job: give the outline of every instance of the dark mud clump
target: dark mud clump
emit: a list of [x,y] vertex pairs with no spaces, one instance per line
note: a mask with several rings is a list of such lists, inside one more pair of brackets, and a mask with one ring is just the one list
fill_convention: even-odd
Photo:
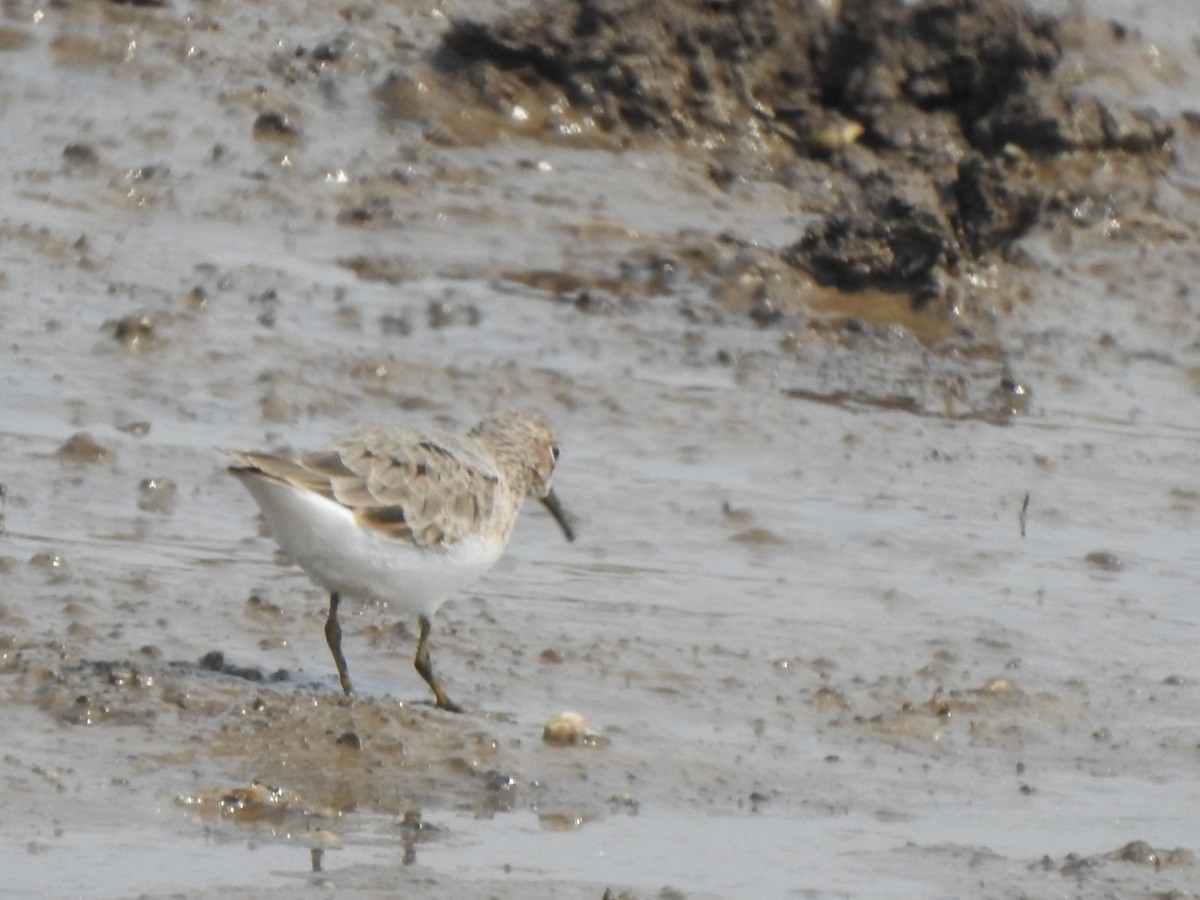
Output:
[[1123,109],[1070,89],[1058,74],[1068,33],[1059,20],[1033,12],[1015,0],[844,0],[833,13],[815,0],[736,0],[701,4],[628,0],[548,0],[499,21],[459,20],[450,28],[434,61],[443,75],[487,105],[561,136],[601,133],[620,146],[660,137],[711,154],[710,173],[720,184],[748,178],[774,178],[801,191],[817,182],[834,187],[813,195],[817,219],[781,257],[820,283],[851,291],[882,290],[905,294],[918,304],[943,294],[974,260],[1002,257],[1013,241],[1090,189],[1088,176],[1104,160],[1142,158],[1139,176],[1154,177],[1169,161],[1170,126],[1149,113]]

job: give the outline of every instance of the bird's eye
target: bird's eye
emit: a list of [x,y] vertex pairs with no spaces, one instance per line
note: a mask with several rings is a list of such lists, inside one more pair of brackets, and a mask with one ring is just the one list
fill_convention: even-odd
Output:
[[554,463],[557,463],[560,455],[560,448],[556,445],[552,445],[550,449],[551,453]]

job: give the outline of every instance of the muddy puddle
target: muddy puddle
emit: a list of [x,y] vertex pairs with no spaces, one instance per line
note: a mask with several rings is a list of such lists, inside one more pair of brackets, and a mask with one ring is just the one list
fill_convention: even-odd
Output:
[[[2,389],[0,454],[0,684],[4,729],[0,894],[24,897],[283,897],[320,889],[348,897],[1184,897],[1196,894],[1197,618],[1200,422],[1200,206],[1200,18],[1190,1],[1019,5],[968,2],[710,5],[697,12],[630,3],[389,5],[13,3],[0,20]],[[414,421],[465,430],[489,410],[533,408],[553,424],[564,448],[555,486],[579,525],[574,545],[532,504],[497,569],[438,613],[432,639],[440,677],[466,714],[436,711],[411,664],[417,628],[381,604],[343,606],[344,644],[360,697],[345,703],[322,635],[326,597],[279,554],[217,448],[312,447],[362,422]]]

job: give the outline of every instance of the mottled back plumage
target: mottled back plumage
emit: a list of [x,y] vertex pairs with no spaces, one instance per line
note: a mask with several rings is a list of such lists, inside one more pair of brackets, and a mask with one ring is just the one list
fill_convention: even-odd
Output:
[[498,522],[513,525],[515,509],[528,495],[545,496],[557,453],[552,432],[539,421],[523,414],[505,413],[482,421],[466,437],[438,430],[379,427],[363,427],[317,451],[286,457],[256,452],[232,453],[241,467],[319,494],[351,510],[361,526],[422,548],[447,547]]

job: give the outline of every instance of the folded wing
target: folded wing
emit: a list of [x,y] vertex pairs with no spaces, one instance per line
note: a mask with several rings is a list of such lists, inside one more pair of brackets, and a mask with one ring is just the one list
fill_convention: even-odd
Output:
[[236,474],[256,474],[316,493],[352,511],[360,525],[393,539],[426,547],[449,546],[478,530],[482,521],[492,518],[498,504],[506,501],[495,465],[458,436],[433,432],[392,432],[386,429],[368,429],[351,434],[322,450],[290,457],[251,452],[233,454]]

